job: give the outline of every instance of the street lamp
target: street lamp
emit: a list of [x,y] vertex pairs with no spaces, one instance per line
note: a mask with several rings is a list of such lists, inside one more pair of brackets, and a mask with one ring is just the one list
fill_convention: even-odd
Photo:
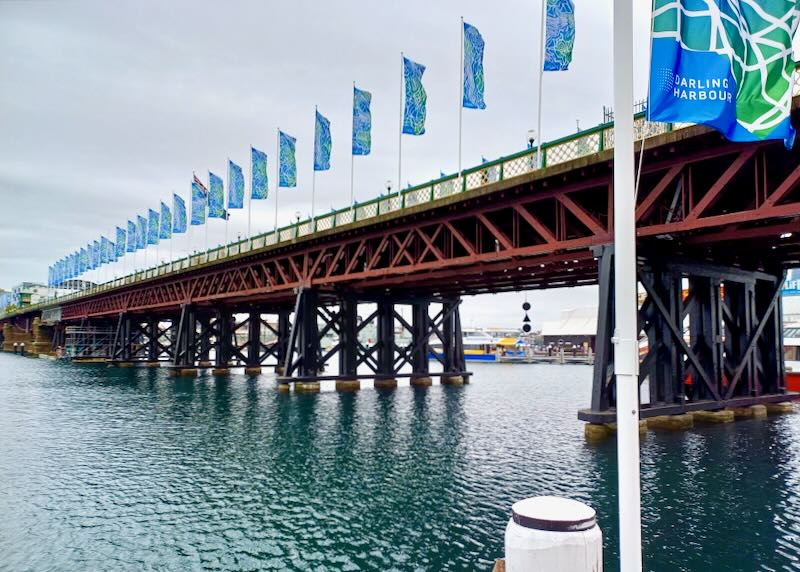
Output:
[[528,149],[532,149],[534,145],[535,140],[536,142],[537,133],[536,129],[529,129],[527,132]]

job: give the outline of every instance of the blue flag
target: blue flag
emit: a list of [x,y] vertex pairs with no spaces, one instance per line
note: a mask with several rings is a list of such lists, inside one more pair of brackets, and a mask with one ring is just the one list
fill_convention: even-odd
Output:
[[296,187],[297,181],[297,175],[295,155],[295,147],[296,139],[280,131],[279,136],[279,187]]
[[192,202],[191,225],[201,225],[205,223],[206,215],[206,209],[208,197],[208,191],[199,179],[195,176],[194,176],[191,189],[192,191]]
[[47,284],[49,288],[54,286],[54,271],[53,266],[49,266],[48,269],[48,280]]
[[353,108],[352,155],[369,155],[371,151],[371,93],[354,87]]
[[108,241],[108,262],[114,262],[117,260],[116,253],[116,248],[115,243],[109,240]]
[[86,272],[89,268],[88,267],[88,261],[87,252],[85,248],[80,248],[79,264],[80,272],[82,273]]
[[125,255],[126,247],[126,231],[122,228],[116,226],[116,250],[115,254],[116,258],[120,258]]
[[136,251],[138,242],[136,225],[132,221],[128,220],[127,225],[128,230],[127,233],[128,240],[126,246],[126,252],[131,253]]
[[93,247],[92,258],[93,264],[92,268],[97,269],[101,264],[101,243],[98,241],[93,241]]
[[159,238],[161,240],[171,239],[172,233],[172,216],[169,207],[162,201],[160,205],[160,215]]
[[575,37],[575,30],[574,7],[572,0],[547,0],[546,11],[546,34],[544,52],[544,71],[560,71],[567,70],[572,58],[572,54]]
[[252,175],[251,182],[251,199],[257,200],[266,199],[268,195],[267,160],[267,155],[263,152],[251,146],[251,171]]
[[477,29],[464,21],[463,26],[464,41],[463,80],[463,107],[475,109],[485,109],[484,94],[484,70],[483,66],[484,40]]
[[225,218],[224,191],[223,183],[222,179],[209,171],[208,213],[208,218]]
[[147,243],[148,221],[142,215],[137,215],[137,225],[136,234],[137,242],[136,246],[137,250],[146,249]]
[[159,242],[159,213],[152,209],[148,209],[148,218],[147,241],[147,245],[157,245]]
[[100,249],[100,263],[103,264],[110,262],[109,256],[110,246],[110,241],[105,236],[101,236]]
[[228,163],[228,179],[229,183],[228,190],[228,209],[243,209],[245,189],[243,173],[242,168],[235,163],[229,160]]
[[792,49],[792,39],[798,27],[798,4],[784,0],[760,0],[756,2],[729,0],[655,0],[653,10],[653,30],[648,109],[648,118],[655,121],[700,123],[715,128],[731,141],[754,141],[768,139],[782,139],[790,149],[796,135],[790,119],[794,65]]
[[172,232],[174,234],[179,234],[187,232],[187,216],[185,202],[179,195],[173,193],[173,210],[174,214]]
[[330,156],[332,147],[332,143],[329,120],[317,111],[315,111],[315,128],[314,151],[314,170],[319,171],[330,170]]
[[426,106],[427,96],[426,92],[422,83],[422,76],[426,68],[422,65],[415,62],[407,58],[403,57],[405,96],[405,101],[402,133],[412,135],[421,135],[425,133]]

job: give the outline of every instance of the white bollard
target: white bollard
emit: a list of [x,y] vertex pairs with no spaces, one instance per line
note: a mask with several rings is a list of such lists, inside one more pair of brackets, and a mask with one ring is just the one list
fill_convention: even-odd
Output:
[[525,499],[512,505],[512,516],[505,531],[505,550],[506,572],[602,572],[603,567],[602,548],[602,533],[597,523],[594,509],[578,501],[552,496],[544,496]]

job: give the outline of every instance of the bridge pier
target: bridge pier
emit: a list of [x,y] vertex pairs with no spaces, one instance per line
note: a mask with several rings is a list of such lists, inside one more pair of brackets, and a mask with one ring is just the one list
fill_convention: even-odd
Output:
[[[423,387],[433,385],[429,362],[431,354],[430,340],[433,335],[440,340],[443,348],[441,354],[433,354],[443,367],[442,383],[455,385],[466,383],[466,375],[459,312],[460,298],[421,298],[404,299],[387,294],[373,296],[351,293],[339,293],[334,296],[305,288],[298,293],[284,364],[285,374],[277,381],[283,386],[294,383],[297,391],[317,391],[321,380],[334,380],[338,391],[351,391],[359,389],[361,379],[373,376],[375,388],[389,389],[397,386],[397,376],[408,376],[412,386]],[[374,343],[364,345],[359,336],[373,326],[375,331]],[[325,368],[334,354],[338,354],[338,372],[326,375]],[[360,301],[374,306],[374,310],[360,320],[358,310]],[[409,333],[410,341],[406,346],[398,346],[397,328]],[[331,338],[335,334],[338,341],[330,347],[322,348],[322,340]],[[401,305],[411,306],[410,324],[400,310]],[[442,307],[432,319],[430,307],[433,302]]]
[[[648,392],[640,391],[640,415],[642,419],[732,408],[742,415],[764,405],[789,401],[797,396],[786,392],[783,358],[782,321],[780,295],[785,273],[778,266],[761,263],[759,269],[725,266],[702,260],[645,252],[639,258],[638,279],[645,293],[639,312],[640,331],[646,338],[647,344],[641,348],[640,385],[647,381]],[[579,411],[578,418],[596,425],[615,421],[616,392],[613,371],[613,248],[604,246],[599,253],[600,298],[591,408]]]

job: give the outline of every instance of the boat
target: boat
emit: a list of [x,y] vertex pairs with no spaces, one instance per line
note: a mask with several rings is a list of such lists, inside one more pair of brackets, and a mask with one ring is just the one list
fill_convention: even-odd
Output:
[[[515,332],[513,336],[509,335],[514,332],[502,331],[503,337],[498,338],[489,331],[471,328],[462,330],[462,342],[464,350],[465,361],[472,361],[493,362],[506,360],[510,358],[525,358],[527,343],[521,340]],[[430,352],[432,357],[441,359],[443,355],[441,343],[437,341],[431,345]]]

